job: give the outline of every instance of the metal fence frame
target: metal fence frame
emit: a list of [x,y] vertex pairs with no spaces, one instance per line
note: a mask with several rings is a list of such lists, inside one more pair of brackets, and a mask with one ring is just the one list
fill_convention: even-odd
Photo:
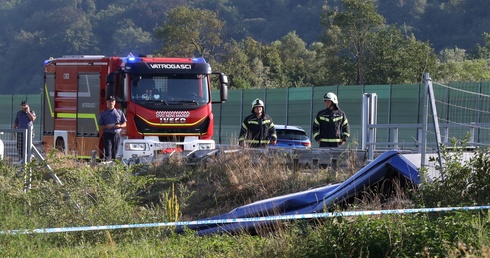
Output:
[[[238,135],[243,118],[250,113],[250,104],[254,98],[262,98],[266,104],[266,112],[271,115],[276,124],[288,124],[300,126],[312,137],[311,125],[314,117],[318,111],[324,108],[322,98],[326,92],[334,92],[339,96],[340,106],[347,114],[351,127],[351,143],[361,143],[363,136],[362,113],[364,109],[361,100],[364,94],[376,94],[378,99],[377,112],[377,131],[376,140],[380,145],[384,142],[392,142],[395,135],[399,138],[395,145],[401,146],[412,144],[419,138],[418,125],[424,124],[424,115],[425,109],[424,94],[426,90],[424,84],[409,84],[405,85],[344,85],[273,89],[266,88],[260,89],[229,89],[229,100],[222,104],[213,104],[213,108],[215,121],[214,126],[215,130],[213,138],[218,144],[231,144]],[[16,113],[20,108],[20,101],[27,99],[32,109],[36,112],[37,118],[34,124],[35,137],[32,141],[37,142],[42,140],[43,129],[42,94],[34,94],[30,95],[0,95],[0,108],[5,111],[0,114],[0,129],[12,129],[13,121]],[[474,144],[480,144],[480,135],[477,129],[474,135]],[[479,82],[478,87],[483,90],[490,82]],[[219,95],[219,90],[213,90],[213,98],[216,99]],[[441,127],[443,131],[449,129],[449,124],[446,128]],[[313,142],[313,147],[317,147],[317,143]],[[486,121],[474,121],[476,122],[487,123]],[[410,110],[406,110],[406,106],[410,106]],[[383,125],[393,125],[388,127]],[[429,145],[434,143],[429,141]]]

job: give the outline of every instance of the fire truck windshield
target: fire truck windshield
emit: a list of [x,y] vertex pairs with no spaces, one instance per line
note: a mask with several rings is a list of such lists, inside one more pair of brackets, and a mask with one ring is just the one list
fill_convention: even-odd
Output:
[[163,102],[169,104],[183,104],[187,103],[200,104],[205,104],[209,102],[209,92],[208,79],[206,75],[174,74],[176,75],[141,76],[131,78],[131,100],[139,102],[149,101],[152,102]]

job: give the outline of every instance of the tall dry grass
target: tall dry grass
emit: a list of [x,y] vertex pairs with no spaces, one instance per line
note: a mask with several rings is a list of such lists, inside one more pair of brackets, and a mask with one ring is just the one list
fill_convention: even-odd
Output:
[[[297,170],[292,167],[292,159],[286,153],[274,150],[265,149],[261,150],[250,149],[215,157],[213,161],[201,166],[190,167],[185,165],[181,158],[175,157],[162,164],[155,166],[148,170],[150,174],[160,179],[159,183],[153,186],[154,190],[168,188],[171,183],[177,183],[181,200],[186,203],[181,207],[183,219],[197,219],[225,213],[234,208],[257,201],[287,194],[293,193],[342,181],[354,174],[360,167],[353,166],[350,162],[351,158],[345,157],[348,165],[339,167],[335,171],[330,166],[322,168],[307,168],[303,167]],[[155,196],[150,200],[157,201],[161,199]]]

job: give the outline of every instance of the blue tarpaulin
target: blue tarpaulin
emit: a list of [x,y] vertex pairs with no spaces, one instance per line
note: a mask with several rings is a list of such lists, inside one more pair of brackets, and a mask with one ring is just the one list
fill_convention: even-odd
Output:
[[[243,206],[234,209],[228,213],[208,218],[206,219],[213,220],[243,218],[253,218],[266,216],[307,214],[323,212],[338,205],[352,202],[358,194],[369,188],[374,191],[381,192],[385,189],[392,189],[395,183],[402,187],[412,187],[420,184],[420,175],[418,170],[410,161],[405,158],[397,151],[387,151],[381,155],[344,182],[325,186],[304,191],[268,199],[256,202]],[[274,222],[268,221],[253,220],[249,222],[218,224],[212,224],[188,226],[191,230],[195,230],[198,235],[204,235],[220,233],[225,233],[254,232],[259,228],[270,226]],[[176,232],[182,232],[183,228],[179,227]]]

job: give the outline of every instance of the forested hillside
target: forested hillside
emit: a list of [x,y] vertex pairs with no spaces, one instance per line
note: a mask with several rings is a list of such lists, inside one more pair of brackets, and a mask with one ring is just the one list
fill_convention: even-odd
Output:
[[[411,83],[420,81],[422,72],[429,72],[441,81],[462,80],[486,80],[490,78],[487,59],[490,55],[490,38],[487,34],[490,22],[490,1],[462,0],[456,1],[428,0],[247,0],[45,0],[2,0],[0,4],[0,49],[2,53],[0,58],[5,68],[0,80],[0,94],[41,93],[43,78],[43,61],[51,57],[80,54],[127,55],[130,51],[134,54],[183,55],[201,55],[212,63],[214,68],[229,74],[232,87],[245,88],[270,87],[298,87],[315,85]],[[194,33],[183,33],[188,28]],[[199,43],[191,46],[190,41]]]

